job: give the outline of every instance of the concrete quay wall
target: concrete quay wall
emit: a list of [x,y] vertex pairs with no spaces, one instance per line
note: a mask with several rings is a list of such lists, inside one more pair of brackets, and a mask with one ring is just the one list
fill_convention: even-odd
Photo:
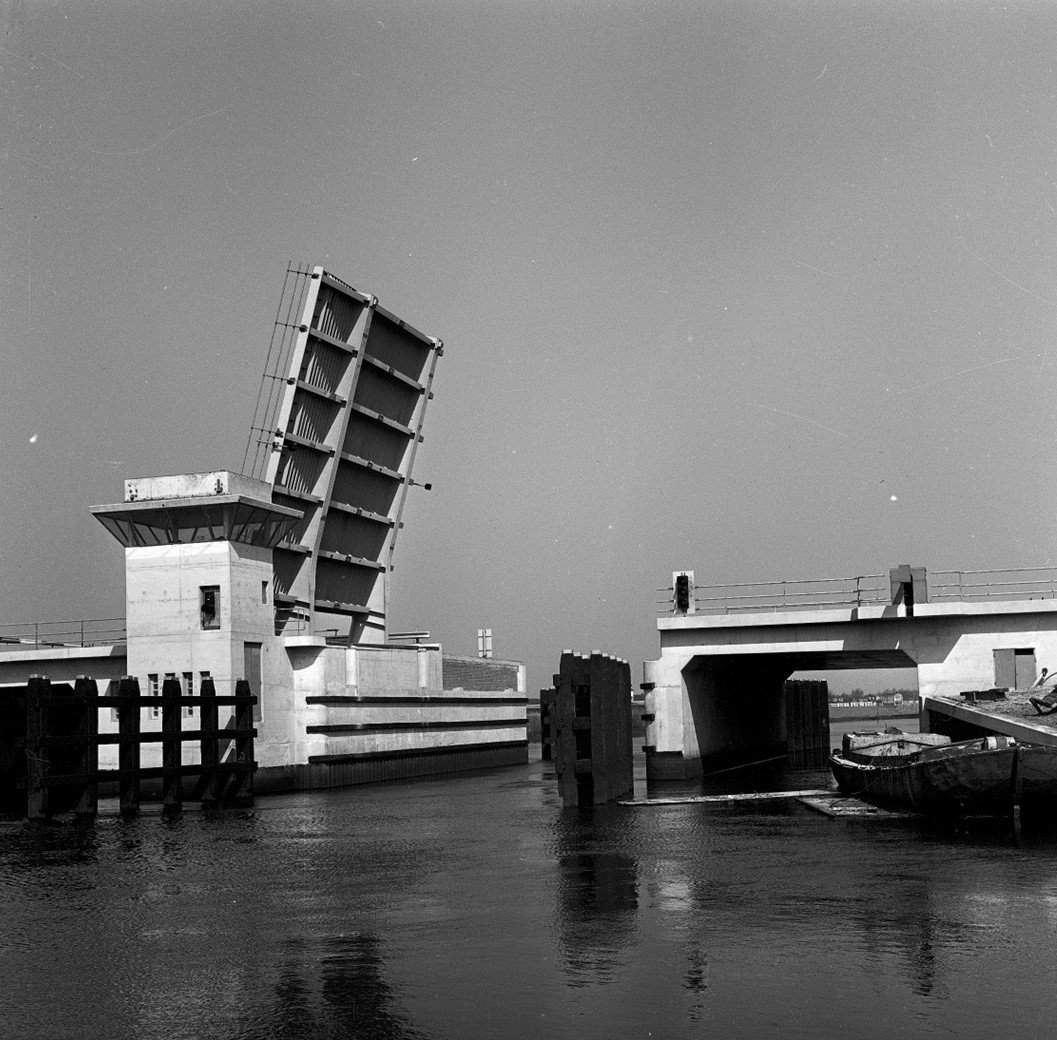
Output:
[[[262,792],[327,787],[462,771],[527,761],[527,703],[522,664],[504,661],[505,670],[483,667],[480,676],[506,675],[515,685],[504,689],[445,689],[442,646],[330,646],[321,635],[277,638],[262,662],[261,700],[255,717],[259,788]],[[192,658],[186,642],[162,640],[150,653],[141,634],[135,665],[125,646],[44,648],[29,647],[0,652],[0,684],[24,684],[32,674],[44,674],[57,683],[88,674],[98,680],[103,693],[109,680],[136,673],[143,693],[149,692],[149,675],[182,674],[206,662],[212,666],[218,695],[234,692],[235,668],[201,654]],[[142,766],[161,765],[161,744],[145,743],[140,750]],[[141,709],[142,732],[161,731],[160,709]],[[117,747],[104,745],[99,752],[100,769],[117,768]],[[117,733],[116,711],[100,712],[100,733]],[[194,766],[200,761],[197,743],[183,745],[183,763]],[[197,708],[185,710],[184,729],[198,729]],[[230,722],[233,709],[220,707],[220,726]],[[196,577],[187,583],[197,597]],[[465,675],[467,666],[464,658],[459,675]]]

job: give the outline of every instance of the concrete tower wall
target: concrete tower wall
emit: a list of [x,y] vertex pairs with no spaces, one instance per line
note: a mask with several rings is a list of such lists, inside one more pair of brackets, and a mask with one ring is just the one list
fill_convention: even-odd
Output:
[[[269,549],[230,541],[126,548],[126,579],[128,662],[131,674],[138,675],[209,671],[220,689],[245,674],[244,644],[248,642],[262,645],[262,673],[270,672],[277,645],[272,629],[272,568]],[[202,588],[217,588],[216,627],[204,627],[201,608]]]

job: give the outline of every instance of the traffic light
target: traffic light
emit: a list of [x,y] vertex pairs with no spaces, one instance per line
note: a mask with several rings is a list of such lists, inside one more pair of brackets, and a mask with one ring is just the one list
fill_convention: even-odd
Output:
[[690,576],[685,573],[680,573],[675,576],[674,591],[675,589],[675,607],[676,613],[685,614],[689,612],[691,604],[691,593]]

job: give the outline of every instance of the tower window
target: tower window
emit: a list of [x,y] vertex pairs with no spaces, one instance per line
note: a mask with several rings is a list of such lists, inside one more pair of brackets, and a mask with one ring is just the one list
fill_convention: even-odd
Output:
[[219,586],[200,586],[200,611],[201,629],[206,630],[218,629],[220,625],[220,605]]

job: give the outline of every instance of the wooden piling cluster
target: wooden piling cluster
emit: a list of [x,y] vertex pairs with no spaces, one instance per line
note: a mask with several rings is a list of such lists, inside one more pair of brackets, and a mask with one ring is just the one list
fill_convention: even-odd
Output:
[[549,740],[563,804],[567,806],[599,805],[627,797],[633,793],[630,666],[628,661],[595,651],[586,655],[567,650],[562,653],[559,672],[555,675],[553,689],[541,691],[541,715],[546,714],[545,740]]
[[[177,679],[165,679],[159,696],[142,695],[136,677],[119,679],[116,694],[100,695],[95,680],[79,676],[72,688],[67,684],[52,685],[46,676],[33,676],[25,688],[25,773],[16,777],[16,787],[25,791],[25,813],[32,819],[71,809],[83,817],[97,814],[99,783],[116,780],[122,814],[138,812],[143,781],[161,780],[163,808],[168,812],[179,812],[185,800],[199,800],[205,806],[253,803],[254,746],[253,705],[257,702],[246,680],[238,680],[233,696],[217,696],[213,679],[203,677],[198,695],[185,695]],[[161,767],[141,767],[141,745],[160,741],[163,759]],[[115,744],[118,748],[118,769],[99,770],[98,747]],[[141,730],[141,708],[161,707],[161,731]],[[99,733],[98,718],[100,709],[117,709],[118,733]],[[201,765],[182,764],[182,746],[190,741],[199,743]],[[182,707],[200,708],[200,729],[184,731]],[[220,728],[218,707],[234,706],[234,725]],[[183,785],[186,778],[194,778],[189,790]]]
[[829,741],[828,682],[823,681],[806,680],[787,680],[783,685],[783,695],[785,703],[787,744],[789,764],[795,768],[825,768],[830,754]]
[[556,694],[554,688],[540,689],[541,758],[544,761],[552,761],[554,756],[554,721],[555,699]]

